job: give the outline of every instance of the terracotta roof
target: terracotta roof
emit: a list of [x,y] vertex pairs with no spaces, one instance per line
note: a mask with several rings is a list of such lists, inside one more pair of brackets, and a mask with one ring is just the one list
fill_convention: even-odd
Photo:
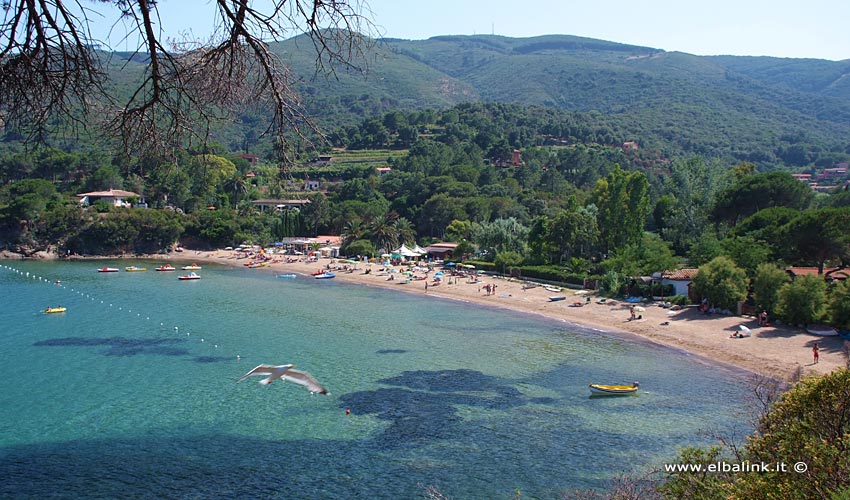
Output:
[[[850,275],[850,269],[844,268],[824,268],[824,276],[834,279],[847,279]],[[819,275],[817,267],[789,267],[784,270],[794,276],[812,275],[816,276]]]
[[665,271],[662,275],[663,279],[674,280],[692,280],[699,270],[691,268],[693,269],[682,269],[670,271]]

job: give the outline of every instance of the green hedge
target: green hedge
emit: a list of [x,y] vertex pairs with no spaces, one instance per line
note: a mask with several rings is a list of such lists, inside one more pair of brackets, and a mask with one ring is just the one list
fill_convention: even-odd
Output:
[[[550,265],[539,265],[533,266],[527,265],[514,268],[518,272],[521,277],[575,285],[584,286],[586,280],[598,280],[602,276],[586,275],[578,275],[569,273],[562,267]],[[477,270],[482,271],[501,273],[502,269],[497,267],[494,263],[485,261],[465,261],[465,263],[475,265]],[[511,274],[508,269],[506,274]]]

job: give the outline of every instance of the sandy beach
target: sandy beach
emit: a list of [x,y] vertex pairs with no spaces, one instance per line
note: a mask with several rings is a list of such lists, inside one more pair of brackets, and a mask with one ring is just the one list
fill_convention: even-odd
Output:
[[[438,286],[429,285],[426,291],[425,281],[405,282],[400,274],[395,274],[395,280],[388,280],[390,275],[380,271],[383,265],[345,264],[332,259],[321,259],[317,262],[307,262],[303,261],[269,263],[266,267],[256,268],[255,272],[294,273],[305,279],[312,279],[312,273],[329,265],[333,268],[347,266],[356,270],[336,272],[336,280],[363,285],[376,286],[403,292],[463,301],[472,304],[480,304],[529,313],[612,332],[628,332],[658,343],[678,348],[713,361],[727,364],[782,381],[790,381],[801,375],[825,373],[848,364],[844,349],[845,341],[840,337],[824,337],[812,335],[801,329],[783,326],[759,327],[757,317],[703,314],[694,306],[675,311],[650,303],[641,305],[645,310],[636,312],[642,319],[630,320],[629,303],[608,299],[603,302],[593,293],[584,295],[567,288],[559,292],[550,291],[541,286],[530,288],[519,281],[481,275],[479,283],[470,283],[468,278],[446,279]],[[220,250],[212,252],[188,252],[170,254],[174,261],[196,260],[240,267],[251,260],[231,251]],[[750,328],[753,336],[744,338],[730,338],[741,324]],[[820,347],[818,364],[813,363],[812,346],[817,342]],[[486,294],[486,284],[496,285],[495,293]],[[566,296],[562,301],[550,301],[549,296]]]

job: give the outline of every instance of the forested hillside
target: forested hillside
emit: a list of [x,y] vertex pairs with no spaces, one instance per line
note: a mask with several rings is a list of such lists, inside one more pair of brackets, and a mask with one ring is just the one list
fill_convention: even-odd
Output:
[[[443,36],[417,41],[390,39],[378,41],[365,59],[352,61],[365,72],[343,67],[330,75],[317,72],[308,39],[296,38],[270,46],[292,70],[309,114],[326,133],[393,110],[442,110],[462,102],[498,102],[542,106],[587,115],[582,119],[617,132],[612,141],[635,141],[668,157],[695,154],[756,163],[759,168],[825,166],[841,161],[850,147],[850,85],[847,78],[850,62],[729,56],[706,57],[570,36],[555,35],[521,39],[487,35],[471,36]],[[212,129],[212,139],[232,151],[249,151],[266,158],[275,155],[271,141],[263,136],[269,120],[265,110],[249,108]],[[113,92],[125,96],[142,77],[144,55],[117,53],[108,58]],[[66,150],[79,148],[79,136],[61,133],[52,139],[53,145]],[[20,136],[7,129],[2,146],[13,149]]]

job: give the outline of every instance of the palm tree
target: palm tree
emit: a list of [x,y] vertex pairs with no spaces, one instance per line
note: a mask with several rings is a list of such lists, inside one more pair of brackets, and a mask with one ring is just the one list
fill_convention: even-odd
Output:
[[245,176],[237,172],[227,183],[226,186],[227,189],[233,192],[234,196],[234,207],[238,206],[239,200],[239,194],[247,194],[249,184]]
[[347,222],[342,232],[343,242],[343,246],[349,246],[352,242],[363,238],[366,232],[366,228],[362,220],[358,219],[354,219]]
[[390,251],[395,247],[398,242],[398,235],[395,230],[394,223],[397,216],[393,217],[391,212],[382,217],[377,218],[371,222],[369,229],[371,234],[371,240],[376,248]]
[[398,242],[406,244],[411,243],[415,245],[416,232],[411,222],[404,217],[400,217],[394,221],[392,225],[396,234]]

